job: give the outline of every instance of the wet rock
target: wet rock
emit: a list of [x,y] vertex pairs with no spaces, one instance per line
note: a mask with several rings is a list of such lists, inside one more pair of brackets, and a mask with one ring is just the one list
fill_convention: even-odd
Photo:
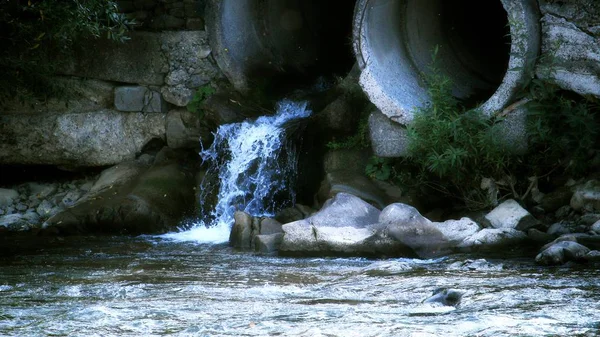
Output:
[[560,221],[562,222],[555,223],[551,225],[547,231],[547,234],[557,237],[562,235],[571,233],[575,232],[574,228],[575,226],[574,224],[569,222],[564,221]]
[[43,218],[48,218],[55,214],[56,210],[55,211],[55,206],[50,202],[47,200],[45,200],[41,202],[41,204],[37,207],[36,212]]
[[450,252],[456,245],[460,243],[468,237],[477,233],[481,228],[469,218],[463,218],[459,220],[451,220],[440,223],[434,223],[422,216],[413,206],[397,203],[388,206],[381,213],[379,220],[380,224],[386,225],[385,231],[393,238],[404,245],[409,247],[420,257],[426,258],[441,255]]
[[534,226],[538,223],[536,219],[516,201],[511,199],[504,202],[498,206],[485,216],[486,218],[494,228],[510,228],[524,231]]
[[65,196],[61,199],[59,205],[62,207],[70,207],[72,206],[81,198],[82,194],[79,190],[72,190],[68,192],[67,192]]
[[439,288],[433,291],[432,296],[424,300],[423,303],[436,304],[447,306],[457,306],[460,304],[463,294],[463,293],[457,290],[444,288]]
[[16,190],[0,188],[0,208],[8,207],[8,206],[12,205],[15,200],[19,198],[19,194]]
[[305,218],[304,214],[297,208],[295,207],[289,207],[280,211],[276,214],[275,219],[276,220],[281,223],[284,224],[300,220]]
[[495,264],[491,263],[484,259],[476,259],[478,260],[473,260],[459,261],[455,262],[448,266],[449,271],[450,270],[477,271],[499,271],[503,269],[503,264]]
[[387,203],[385,194],[368,178],[363,173],[359,173],[343,170],[337,170],[339,171],[328,172],[322,182],[317,195],[317,200],[322,203],[340,193],[352,194],[362,199],[379,208],[384,208]]
[[182,148],[190,148],[195,149],[200,147],[200,141],[207,141],[211,136],[210,132],[205,128],[201,126],[199,117],[197,113],[193,113],[183,109],[170,110],[166,119],[166,131],[167,145],[171,148],[175,149]]
[[564,186],[554,191],[544,195],[539,205],[547,212],[555,212],[561,207],[569,204],[571,199],[573,195],[573,191],[570,187]]
[[590,180],[583,185],[578,187],[572,197],[570,202],[570,206],[577,211],[582,211],[589,212],[600,211],[600,182],[595,180]]
[[167,113],[167,105],[159,92],[153,91],[144,86],[123,86],[115,88],[114,103],[116,110],[128,112],[144,112],[151,113],[156,112],[163,113]]
[[414,269],[409,263],[401,261],[393,261],[388,260],[382,261],[375,262],[366,267],[361,269],[359,273],[364,274],[371,276],[388,276],[401,274],[405,273]]
[[276,252],[279,248],[283,239],[283,233],[274,233],[276,234],[262,235],[257,235],[254,241],[255,245],[255,251],[260,253],[267,254]]
[[527,230],[527,232],[528,238],[535,242],[542,243],[546,243],[551,241],[555,239],[555,236],[539,230],[534,228]]
[[282,224],[278,221],[274,219],[270,218],[265,218],[260,220],[260,229],[259,231],[260,235],[268,235],[273,234],[282,233]]
[[590,228],[590,230],[598,234],[600,234],[600,221],[598,221],[594,223]]
[[377,222],[381,211],[357,197],[346,193],[339,193],[332,199],[328,200],[320,211],[305,219],[283,225],[284,238],[279,252],[285,255],[347,255],[382,254],[394,252],[390,255],[396,256],[398,250],[402,248],[390,238],[375,236]]
[[4,227],[7,231],[26,231],[30,229],[29,222],[25,219],[24,219],[22,214],[11,214],[0,217],[0,228]]
[[47,230],[60,234],[97,233],[126,234],[144,234],[161,233],[174,229],[183,218],[189,215],[194,208],[194,177],[177,163],[166,163],[147,168],[137,162],[121,163],[119,168],[111,168],[103,173],[90,192],[73,206],[51,217],[44,225]]
[[584,257],[584,258],[586,261],[595,263],[600,262],[600,251],[596,250],[591,250],[593,251],[589,251]]
[[544,265],[558,265],[563,264],[569,261],[582,261],[586,255],[591,251],[588,248],[574,241],[560,241],[562,242],[557,242],[544,249],[541,253],[537,255],[535,259],[536,263]]
[[230,245],[235,248],[244,249],[248,249],[251,247],[252,235],[252,217],[248,214],[239,210],[234,213],[234,224],[231,231],[229,241]]
[[486,228],[473,235],[470,236],[457,246],[468,250],[488,250],[501,249],[508,246],[514,246],[522,243],[527,239],[527,235],[521,231],[510,228],[497,228],[499,229]]

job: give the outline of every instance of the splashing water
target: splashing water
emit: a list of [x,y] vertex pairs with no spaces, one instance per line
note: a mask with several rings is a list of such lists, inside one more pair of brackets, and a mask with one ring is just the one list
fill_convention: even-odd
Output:
[[[228,241],[231,227],[234,221],[234,214],[237,209],[255,216],[273,216],[276,211],[286,203],[294,203],[295,195],[291,186],[296,176],[297,158],[293,144],[286,136],[286,127],[291,121],[308,117],[311,113],[307,108],[307,102],[294,102],[285,100],[279,103],[276,115],[260,117],[254,121],[248,121],[220,126],[215,134],[215,139],[210,148],[200,153],[202,159],[211,165],[205,177],[218,175],[219,183],[218,200],[213,210],[204,212],[210,215],[189,229],[178,233],[171,233],[163,236],[180,241],[194,241],[206,243],[220,243]],[[206,178],[201,187],[201,200],[207,200],[211,187]]]

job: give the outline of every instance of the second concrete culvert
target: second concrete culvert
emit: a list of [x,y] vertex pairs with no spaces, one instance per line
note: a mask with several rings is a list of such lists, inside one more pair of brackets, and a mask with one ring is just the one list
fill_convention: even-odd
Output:
[[421,74],[426,71],[431,63],[433,47],[439,46],[438,65],[454,83],[453,94],[472,107],[480,105],[483,112],[489,115],[504,108],[513,102],[516,94],[532,77],[533,69],[540,47],[539,9],[536,0],[358,0],[354,22],[354,47],[361,70],[360,84],[373,103],[390,119],[401,124],[408,124],[412,119],[415,108],[427,104],[429,98]]
[[345,76],[355,63],[352,48],[352,20],[355,2],[351,0],[208,0],[206,13],[207,27],[213,54],[219,66],[237,90],[247,93],[257,90],[277,96],[277,92],[284,93],[314,82],[319,76]]

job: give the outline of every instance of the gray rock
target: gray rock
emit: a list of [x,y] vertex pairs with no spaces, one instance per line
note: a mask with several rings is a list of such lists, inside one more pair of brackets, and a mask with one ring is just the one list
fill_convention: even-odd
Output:
[[570,241],[560,241],[562,242],[557,242],[546,248],[539,254],[535,258],[536,263],[544,265],[558,265],[563,264],[569,261],[582,261],[590,251],[588,248],[576,242]]
[[40,217],[38,213],[32,210],[28,210],[23,216],[22,219],[33,225],[40,225],[41,223]]
[[574,225],[570,223],[564,221],[560,221],[562,222],[555,223],[551,225],[547,231],[547,234],[557,237],[566,234],[572,233]]
[[201,126],[198,114],[182,109],[178,109],[169,111],[166,121],[166,133],[167,143],[169,147],[174,149],[183,148],[191,148],[195,149],[200,147],[200,141],[206,142],[211,137],[211,133],[205,128]]
[[285,224],[296,221],[301,220],[305,218],[305,216],[298,208],[294,207],[291,207],[283,209],[276,214],[275,219],[279,222],[283,224]]
[[542,51],[550,62],[541,62],[536,71],[537,76],[543,79],[552,81],[564,89],[576,92],[582,95],[593,95],[600,98],[600,77],[597,66],[600,61],[600,30],[597,25],[600,20],[600,6],[594,1],[577,0],[564,2],[541,0],[540,5],[543,14],[542,23],[543,30],[542,41]]
[[542,243],[547,243],[553,240],[554,240],[555,236],[539,230],[534,228],[527,230],[527,232],[528,238],[535,242]]
[[160,93],[151,90],[143,86],[123,86],[115,88],[114,101],[115,108],[120,111],[131,112],[149,112],[147,113],[155,112],[166,113],[168,108]]
[[570,204],[571,208],[578,211],[584,211],[589,212],[600,211],[600,182],[595,180],[591,180],[582,185],[577,187],[571,199]]
[[26,221],[23,220],[23,215],[19,214],[11,214],[0,217],[0,227],[5,227],[7,230],[12,231],[19,231],[26,230],[28,229]]
[[269,235],[273,234],[282,233],[282,224],[278,221],[274,219],[270,218],[265,218],[260,220],[260,227],[259,231],[260,235]]
[[28,206],[22,203],[17,203],[15,207],[17,211],[22,212],[28,209]]
[[195,186],[193,175],[185,170],[176,163],[164,163],[141,171],[138,176],[121,185],[106,185],[107,179],[103,179],[103,184],[98,184],[99,189],[91,192],[74,206],[63,210],[46,221],[44,228],[54,233],[63,234],[96,233],[125,234],[147,234],[162,233],[174,229],[184,217],[190,216],[194,208],[195,193],[193,187]]
[[47,200],[44,200],[37,208],[36,210],[40,217],[44,218],[48,218],[54,215],[57,211],[54,205]]
[[103,166],[122,162],[135,157],[150,140],[158,138],[164,138],[165,131],[164,114],[134,114],[105,110],[92,113],[87,113],[52,115],[0,115],[0,163],[9,164],[39,164],[73,166]]
[[74,190],[67,192],[67,193],[62,199],[59,204],[62,207],[70,207],[74,205],[82,196],[82,193],[78,190]]
[[[229,242],[232,247],[242,249],[249,249],[253,238],[252,221],[252,217],[248,214],[237,210],[234,214],[234,224],[230,233]],[[255,235],[259,233],[254,233]]]
[[165,86],[161,88],[161,93],[166,101],[180,107],[184,107],[188,105],[193,98],[194,92],[189,88],[184,85],[179,85],[175,86]]
[[598,234],[600,234],[600,220],[596,222],[590,227],[590,230]]
[[527,239],[526,234],[521,231],[510,228],[486,228],[467,238],[457,246],[460,248],[471,250],[501,249],[504,247],[518,245]]
[[339,193],[351,194],[360,198],[379,208],[384,208],[387,203],[387,197],[373,182],[362,173],[359,173],[343,170],[328,172],[322,182],[317,195],[317,201],[321,203],[332,198]]
[[515,200],[510,199],[504,202],[495,208],[489,213],[485,217],[494,228],[510,228],[525,231],[538,223],[537,220]]
[[267,254],[276,252],[281,244],[283,240],[283,233],[274,233],[276,234],[262,235],[257,235],[255,239],[255,251],[260,253]]
[[565,186],[547,194],[545,194],[540,203],[540,206],[547,212],[556,212],[559,208],[569,204],[571,199],[573,195],[573,192],[570,187]]
[[392,240],[384,237],[373,237],[376,230],[374,226],[378,220],[380,211],[357,197],[344,193],[340,193],[326,203],[320,211],[305,219],[283,225],[284,238],[279,251],[285,255],[351,255],[372,254],[398,251],[399,245]]
[[491,263],[484,259],[478,259],[476,260],[472,260],[458,261],[448,266],[448,270],[453,270],[474,271],[500,271],[504,268],[502,264],[495,264]]
[[0,208],[8,207],[8,206],[12,205],[15,200],[19,198],[19,194],[16,190],[0,188]]
[[80,188],[82,191],[86,192],[90,191],[94,183],[92,181],[88,181],[81,185]]
[[453,289],[439,288],[433,291],[432,296],[424,300],[423,303],[436,304],[447,306],[457,306],[460,304],[463,294],[463,292]]
[[405,127],[395,122],[379,111],[374,111],[369,118],[369,126],[370,138],[374,153],[376,155],[380,157],[400,157],[408,154],[408,138],[407,131]]
[[451,220],[441,223],[434,223],[422,216],[415,208],[408,205],[396,203],[388,206],[381,213],[379,219],[379,223],[386,226],[385,230],[391,238],[393,238],[405,246],[409,247],[420,257],[427,258],[441,255],[450,252],[455,246],[459,244],[468,237],[476,233],[481,229],[478,225],[468,218],[464,218],[460,220]]
[[600,251],[596,250],[591,250],[593,251],[589,251],[584,257],[585,260],[589,262],[600,262]]

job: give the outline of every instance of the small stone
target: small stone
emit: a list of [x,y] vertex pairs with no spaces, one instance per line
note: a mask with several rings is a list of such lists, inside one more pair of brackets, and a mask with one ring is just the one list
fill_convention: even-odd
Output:
[[47,200],[45,200],[41,202],[41,203],[37,208],[36,210],[38,214],[42,217],[47,218],[54,214],[52,214],[53,208],[54,206]]
[[0,207],[6,207],[11,205],[15,200],[19,198],[19,194],[16,190],[0,188]]
[[60,205],[64,207],[70,207],[74,205],[81,197],[82,196],[80,191],[76,190],[71,190],[73,191],[68,192],[62,200],[61,199]]
[[565,222],[561,221],[550,226],[548,230],[547,229],[547,234],[557,237],[562,235],[571,233],[573,232],[572,228],[572,224]]
[[15,206],[15,207],[18,211],[22,212],[27,210],[28,208],[28,206],[22,203],[20,203]]

